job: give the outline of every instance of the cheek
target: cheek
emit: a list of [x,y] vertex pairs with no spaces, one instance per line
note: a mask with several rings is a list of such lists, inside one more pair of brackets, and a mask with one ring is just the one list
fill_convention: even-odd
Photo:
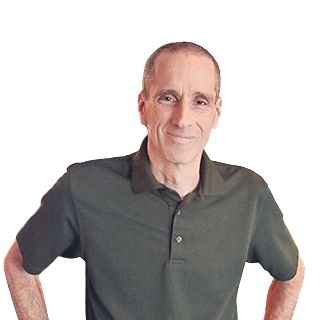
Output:
[[214,124],[215,122],[213,117],[207,116],[202,118],[197,122],[200,129],[205,136],[209,135],[214,126]]
[[155,127],[155,128],[164,124],[167,122],[168,118],[167,113],[162,110],[154,106],[152,110],[148,109],[145,115],[146,122],[149,127],[151,126]]

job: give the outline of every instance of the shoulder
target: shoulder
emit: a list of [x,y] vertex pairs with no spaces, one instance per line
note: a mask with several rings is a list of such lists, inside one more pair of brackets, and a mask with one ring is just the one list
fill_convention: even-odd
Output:
[[108,176],[117,176],[128,177],[130,174],[130,161],[131,155],[109,158],[90,160],[84,162],[80,162],[72,164],[67,168],[67,173],[72,180],[77,179],[96,179],[98,180],[103,179]]
[[248,168],[238,165],[224,163],[216,161],[212,161],[214,166],[215,166],[225,183],[229,186],[233,186],[235,185],[245,187],[252,189],[256,191],[260,190],[261,191],[265,191],[268,186],[266,182],[263,177],[254,171]]

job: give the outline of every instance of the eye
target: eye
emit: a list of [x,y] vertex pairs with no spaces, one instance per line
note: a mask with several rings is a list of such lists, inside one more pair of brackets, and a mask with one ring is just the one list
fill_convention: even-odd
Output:
[[158,99],[158,102],[162,104],[171,104],[177,102],[176,96],[175,98],[173,95],[169,94],[165,94],[161,95]]
[[206,99],[202,98],[197,98],[196,100],[195,98],[194,104],[196,108],[200,109],[204,109],[208,107],[209,105],[208,101]]
[[203,100],[198,99],[200,100],[196,100],[196,104],[199,105],[205,106],[209,104],[205,101]]

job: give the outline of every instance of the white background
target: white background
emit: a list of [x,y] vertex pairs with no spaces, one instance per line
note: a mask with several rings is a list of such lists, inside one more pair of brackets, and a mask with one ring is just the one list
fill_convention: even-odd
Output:
[[[17,232],[38,207],[41,197],[72,162],[131,153],[138,148],[145,131],[138,121],[136,101],[141,86],[142,70],[146,59],[156,48],[167,42],[187,40],[202,44],[216,57],[221,66],[222,80],[223,113],[218,129],[214,131],[206,149],[212,159],[249,167],[264,176],[285,216],[285,220],[299,247],[307,269],[305,283],[294,319],[318,319],[320,254],[319,249],[319,143],[319,86],[320,64],[319,34],[320,26],[316,1],[259,1],[255,0],[229,1],[72,1],[2,1],[0,7],[0,107],[1,171],[0,186],[1,202],[0,258],[3,259]],[[82,261],[58,259],[41,276],[51,319],[84,319],[84,266]],[[245,269],[238,299],[240,319],[262,319],[267,288],[271,278],[259,265],[248,265]],[[16,319],[2,269],[0,275],[0,319]]]

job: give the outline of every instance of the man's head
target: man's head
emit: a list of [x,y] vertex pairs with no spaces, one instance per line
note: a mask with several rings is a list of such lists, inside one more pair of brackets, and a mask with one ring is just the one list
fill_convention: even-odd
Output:
[[169,44],[161,47],[151,55],[146,64],[143,81],[143,90],[139,93],[138,103],[141,123],[147,127],[148,133],[148,154],[155,161],[164,163],[185,164],[200,161],[203,149],[209,138],[211,130],[216,127],[221,109],[221,99],[219,95],[220,83],[220,71],[217,63],[210,53],[203,48],[193,43],[182,42]]

